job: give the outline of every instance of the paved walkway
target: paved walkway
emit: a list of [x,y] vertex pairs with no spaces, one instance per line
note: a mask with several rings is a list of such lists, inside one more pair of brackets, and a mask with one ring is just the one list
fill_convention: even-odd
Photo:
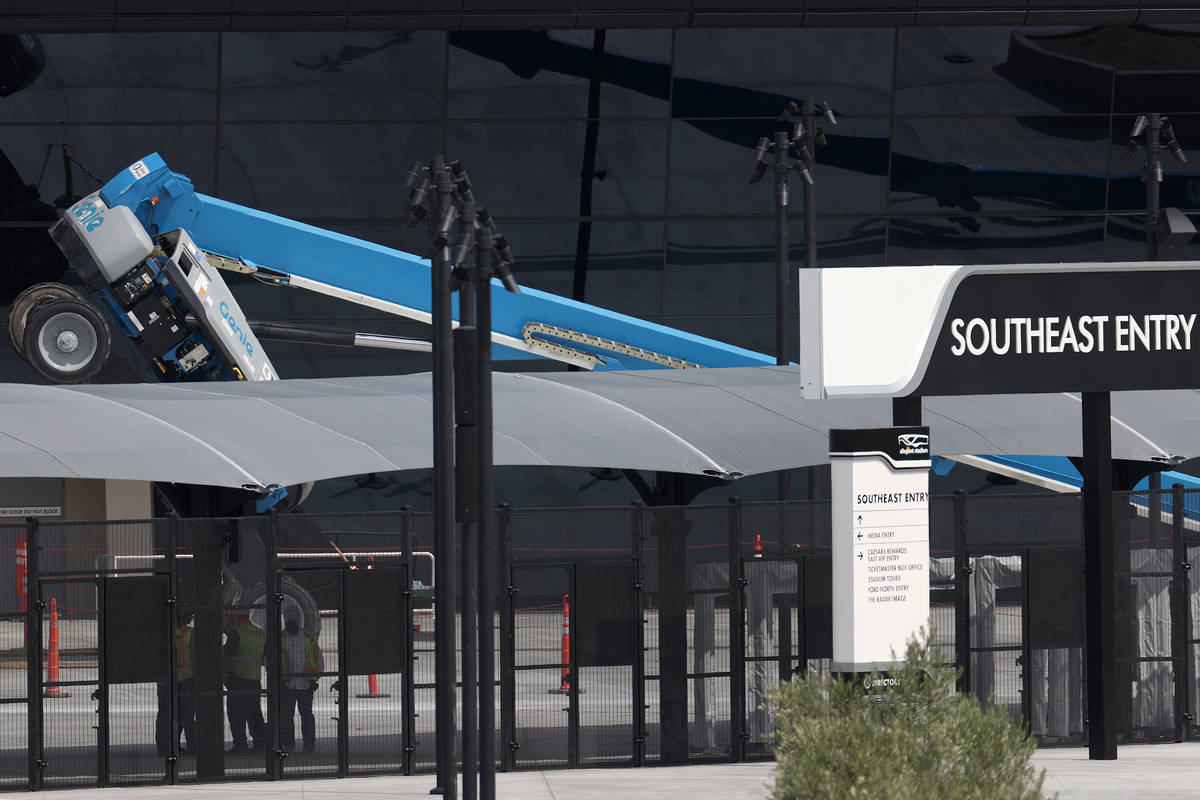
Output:
[[1046,770],[1045,793],[1050,798],[1057,792],[1060,800],[1159,800],[1200,797],[1200,743],[1176,744],[1134,745],[1119,747],[1117,761],[1090,761],[1086,748],[1043,749],[1035,755],[1035,763]]
[[[767,800],[774,763],[756,763],[632,769],[599,769],[509,773],[497,775],[497,796],[502,800],[655,800],[674,797],[689,800]],[[1117,762],[1088,761],[1086,748],[1043,749],[1035,757],[1035,764],[1047,770],[1046,795],[1064,800],[1158,800],[1200,797],[1200,743],[1121,747]],[[384,800],[430,800],[431,775],[413,776],[190,785],[171,787],[122,788],[42,792],[37,797],[49,800],[79,800],[83,797],[109,797],[122,800],[231,800],[248,797],[257,800]]]

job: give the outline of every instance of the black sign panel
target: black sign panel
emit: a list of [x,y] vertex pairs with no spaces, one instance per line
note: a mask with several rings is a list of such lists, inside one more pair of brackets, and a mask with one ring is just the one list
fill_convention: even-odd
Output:
[[1200,386],[1200,325],[1200,270],[1137,270],[1080,272],[981,273],[966,277],[956,290],[916,394],[948,395],[1187,388]]
[[157,576],[104,578],[104,659],[107,680],[111,683],[149,682],[168,678],[171,661],[171,632],[170,609],[168,605],[169,587],[167,576]]
[[1084,575],[1083,548],[1031,549],[1027,555],[1025,579],[1028,583],[1030,626],[1029,633],[1031,646],[1052,648],[1082,645],[1085,640],[1085,623],[1082,599],[1084,595]]
[[386,569],[346,571],[343,578],[346,582],[346,638],[347,670],[349,674],[377,674],[402,672],[406,667],[404,648],[404,593],[407,582],[405,569]]
[[640,655],[637,650],[636,629],[642,622],[635,588],[636,574],[632,564],[579,563],[576,568],[575,589],[578,600],[572,609],[577,651],[576,662],[579,667],[592,666],[631,665]]
[[929,436],[930,430],[928,426],[899,426],[878,428],[831,429],[829,436],[829,453],[836,455],[847,455],[881,453],[894,462],[919,461],[928,461],[930,457]]
[[801,590],[803,602],[802,616],[804,651],[807,659],[832,658],[833,651],[832,582],[832,558],[828,555],[802,557],[802,585]]

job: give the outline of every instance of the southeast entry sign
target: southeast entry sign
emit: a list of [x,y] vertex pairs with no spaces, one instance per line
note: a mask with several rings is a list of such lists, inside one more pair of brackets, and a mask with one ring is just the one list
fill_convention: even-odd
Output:
[[837,429],[829,431],[832,482],[833,652],[834,669],[843,672],[886,670],[902,659],[907,643],[929,620],[929,482],[930,452],[928,427],[892,427],[872,429]]
[[903,267],[801,271],[801,377],[805,397],[868,395],[949,395],[1165,389],[1200,386],[1200,262],[1136,262],[1118,263]]

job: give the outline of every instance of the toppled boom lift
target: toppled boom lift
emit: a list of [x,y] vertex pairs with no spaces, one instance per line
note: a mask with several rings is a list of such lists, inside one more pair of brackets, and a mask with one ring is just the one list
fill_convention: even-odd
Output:
[[[185,380],[276,379],[275,370],[223,279],[184,229],[178,228],[151,237],[129,208],[122,206],[109,207],[96,193],[78,202],[51,229],[51,235],[114,325],[133,343],[156,379],[167,381]],[[17,325],[25,325],[21,336],[26,357],[41,374],[52,379],[80,380],[99,370],[107,353],[107,332],[103,325],[90,324],[91,308],[79,298],[64,298],[40,306],[35,302]]]
[[[230,379],[269,380],[277,377],[273,366],[218,270],[242,272],[269,284],[302,288],[427,323],[430,319],[431,287],[429,262],[416,256],[196,193],[187,177],[170,171],[161,157],[153,153],[125,169],[96,192],[70,208],[50,232],[92,294],[95,307],[63,284],[41,284],[26,291],[14,304],[8,330],[14,346],[43,376],[58,382],[78,382],[94,376],[109,353],[108,333],[96,305],[142,356],[150,377],[162,381]],[[493,334],[497,359],[546,357],[594,370],[769,365],[775,360],[761,354],[543,292],[525,288],[519,295],[497,290],[493,295]],[[360,337],[353,344],[428,350],[428,344],[394,337]]]

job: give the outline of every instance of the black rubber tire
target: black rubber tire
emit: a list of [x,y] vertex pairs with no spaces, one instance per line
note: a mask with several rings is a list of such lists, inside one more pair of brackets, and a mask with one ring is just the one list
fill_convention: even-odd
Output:
[[[285,575],[280,579],[280,591],[285,597],[282,605],[293,604],[299,607],[303,614],[303,627],[315,637],[319,636],[321,628],[321,621],[318,604],[311,594],[293,578]],[[238,605],[252,605],[265,607],[267,591],[264,584],[260,582],[243,592],[236,601]],[[265,611],[255,609],[250,614],[252,621],[261,628],[267,624]]]
[[[26,359],[41,376],[55,383],[80,383],[93,378],[102,368],[110,353],[111,341],[108,328],[101,314],[84,300],[70,298],[52,301],[36,306],[25,327],[23,342]],[[68,350],[64,344],[71,344]]]
[[24,333],[30,315],[39,304],[60,299],[72,299],[83,300],[82,295],[67,285],[55,282],[46,282],[34,285],[23,291],[17,296],[11,305],[8,323],[8,333],[12,347],[21,357],[25,359],[24,340]]

